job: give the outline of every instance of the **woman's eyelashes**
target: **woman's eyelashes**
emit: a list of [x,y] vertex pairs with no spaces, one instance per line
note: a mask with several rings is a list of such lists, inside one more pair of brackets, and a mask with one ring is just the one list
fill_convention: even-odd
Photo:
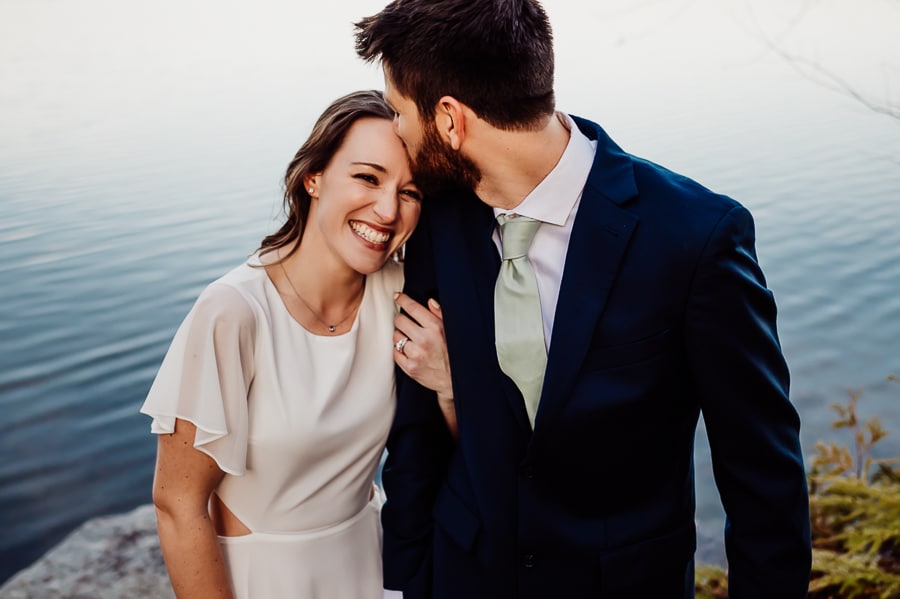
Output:
[[401,190],[401,194],[407,198],[413,201],[420,202],[422,199],[422,194],[418,191],[414,189],[404,189],[406,190]]
[[359,173],[354,175],[355,178],[362,180],[372,185],[377,185],[379,181],[378,177],[373,174],[367,173]]
[[[379,185],[380,181],[379,177],[375,174],[363,172],[353,175],[353,177],[363,181],[370,185],[376,186]],[[411,189],[404,189],[400,190],[400,194],[406,199],[409,199],[418,202],[422,200],[422,194],[416,189],[409,188]]]

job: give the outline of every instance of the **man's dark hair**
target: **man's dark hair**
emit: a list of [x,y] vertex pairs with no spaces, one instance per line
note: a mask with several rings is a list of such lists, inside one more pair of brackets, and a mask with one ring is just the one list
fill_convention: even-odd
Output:
[[495,127],[510,130],[534,129],[541,125],[555,107],[553,87],[554,61],[551,25],[543,8],[536,0],[393,0],[380,12],[355,24],[357,54],[366,61],[380,60],[399,92],[413,100],[423,118],[433,116],[439,99],[446,94],[472,108],[478,116]]

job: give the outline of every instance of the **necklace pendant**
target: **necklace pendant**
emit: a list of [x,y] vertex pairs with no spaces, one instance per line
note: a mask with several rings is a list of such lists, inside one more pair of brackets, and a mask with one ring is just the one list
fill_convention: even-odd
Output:
[[334,325],[329,325],[328,328],[329,332],[334,333],[336,329],[336,326]]

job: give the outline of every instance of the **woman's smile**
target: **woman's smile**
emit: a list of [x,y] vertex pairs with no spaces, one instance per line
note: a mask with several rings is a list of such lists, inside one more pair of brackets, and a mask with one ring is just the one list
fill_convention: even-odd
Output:
[[361,221],[353,220],[349,222],[351,228],[357,236],[374,245],[383,246],[389,241],[392,235],[390,230],[375,227]]

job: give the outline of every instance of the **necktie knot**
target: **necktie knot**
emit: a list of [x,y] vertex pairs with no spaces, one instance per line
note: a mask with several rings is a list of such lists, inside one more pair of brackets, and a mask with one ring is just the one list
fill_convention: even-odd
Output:
[[526,256],[536,232],[540,225],[540,221],[519,215],[513,214],[502,214],[497,217],[501,228],[502,259],[510,260]]

